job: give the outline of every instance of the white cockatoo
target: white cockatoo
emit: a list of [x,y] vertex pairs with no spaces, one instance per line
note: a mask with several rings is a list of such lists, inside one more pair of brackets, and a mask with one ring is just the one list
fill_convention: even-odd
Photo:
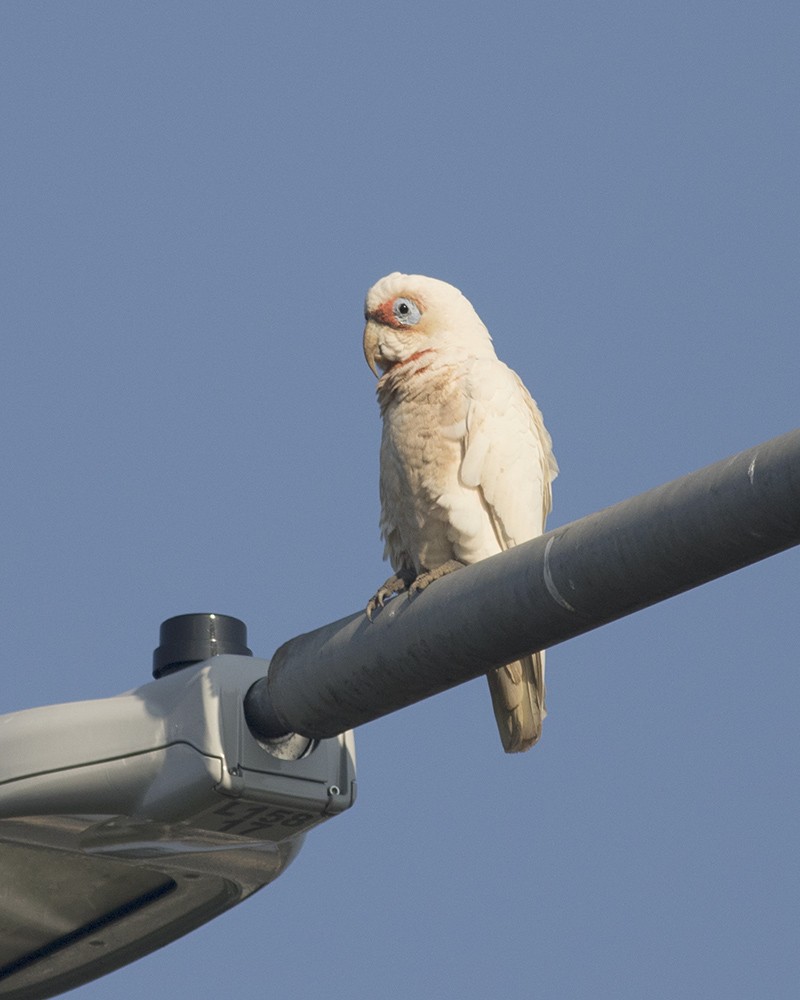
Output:
[[[369,617],[393,593],[419,590],[459,566],[476,562],[541,534],[551,505],[551,483],[558,469],[540,411],[518,376],[497,358],[488,331],[469,302],[456,287],[440,280],[395,272],[381,279],[368,291],[365,307],[364,353],[378,381],[377,394],[383,420],[380,466],[381,531],[386,544],[385,552],[395,572],[368,604]],[[488,680],[498,727],[505,752],[525,751],[538,741],[545,712],[544,653],[537,653],[489,673]]]

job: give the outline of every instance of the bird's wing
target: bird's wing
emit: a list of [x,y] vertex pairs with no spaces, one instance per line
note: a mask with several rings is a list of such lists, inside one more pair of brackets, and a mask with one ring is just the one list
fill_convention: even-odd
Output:
[[[507,549],[541,534],[552,503],[551,484],[558,472],[551,441],[538,407],[517,375],[500,361],[487,360],[474,365],[467,386],[469,400],[460,477],[463,484],[478,490],[500,549]],[[538,652],[490,672],[488,679],[497,724],[505,752],[523,752],[538,741],[545,715],[545,653]]]
[[541,534],[552,503],[551,483],[558,471],[552,449],[552,443],[538,407],[517,375],[502,362],[490,358],[474,362],[466,386],[468,404],[463,456],[459,477],[464,486],[479,489],[501,549],[509,548]]

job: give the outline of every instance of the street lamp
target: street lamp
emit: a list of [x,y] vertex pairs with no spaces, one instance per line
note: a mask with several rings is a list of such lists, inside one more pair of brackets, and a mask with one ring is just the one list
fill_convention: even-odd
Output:
[[162,946],[218,915],[277,878],[298,854],[308,830],[352,806],[355,798],[354,742],[350,732],[320,741],[298,737],[260,743],[248,730],[241,707],[247,691],[269,666],[248,654],[244,624],[225,615],[186,615],[165,621],[154,657],[156,680],[112,698],[36,708],[0,717],[0,996],[5,1000],[31,1000],[53,996],[111,971]]

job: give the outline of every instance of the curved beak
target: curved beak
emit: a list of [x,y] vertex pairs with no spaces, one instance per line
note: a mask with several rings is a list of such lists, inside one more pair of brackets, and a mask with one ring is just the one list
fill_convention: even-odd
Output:
[[378,340],[378,331],[377,324],[368,317],[364,332],[363,347],[365,358],[369,367],[377,378],[380,378],[381,372],[379,361],[381,355]]

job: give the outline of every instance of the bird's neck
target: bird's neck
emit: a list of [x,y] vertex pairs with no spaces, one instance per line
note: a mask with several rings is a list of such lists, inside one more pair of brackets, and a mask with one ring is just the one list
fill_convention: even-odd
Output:
[[437,352],[432,348],[425,348],[414,353],[408,357],[392,364],[385,372],[377,384],[377,395],[382,408],[393,400],[405,397],[414,393],[424,380],[424,376],[431,368],[436,366],[437,358]]

